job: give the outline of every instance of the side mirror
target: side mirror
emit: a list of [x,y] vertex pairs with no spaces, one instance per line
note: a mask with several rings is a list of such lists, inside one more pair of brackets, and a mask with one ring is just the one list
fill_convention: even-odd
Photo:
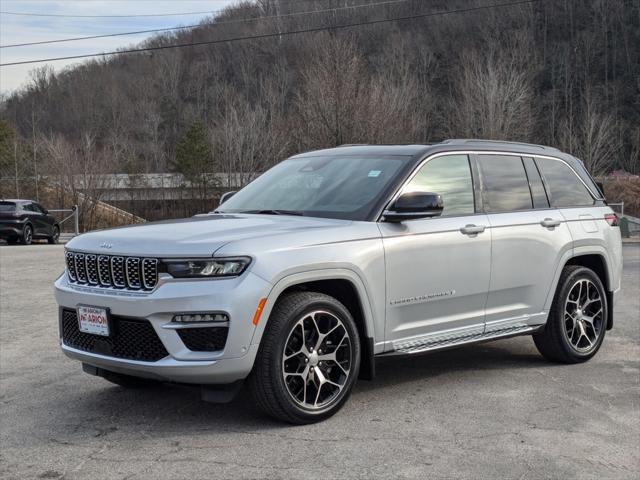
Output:
[[219,205],[221,205],[227,200],[233,196],[238,191],[230,191],[222,194],[220,198]]
[[408,192],[401,195],[383,214],[384,220],[388,222],[397,223],[407,220],[435,217],[441,215],[443,208],[443,201],[440,194],[425,192]]

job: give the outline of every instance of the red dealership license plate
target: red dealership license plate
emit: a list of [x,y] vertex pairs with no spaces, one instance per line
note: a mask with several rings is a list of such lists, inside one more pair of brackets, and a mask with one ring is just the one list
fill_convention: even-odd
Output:
[[86,333],[104,336],[109,336],[110,332],[109,331],[108,314],[107,309],[99,307],[85,306],[79,306],[77,312],[78,314],[79,330]]

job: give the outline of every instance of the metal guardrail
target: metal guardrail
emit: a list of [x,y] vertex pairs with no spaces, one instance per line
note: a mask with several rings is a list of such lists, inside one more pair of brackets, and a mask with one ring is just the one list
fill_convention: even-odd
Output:
[[65,222],[72,218],[74,223],[74,232],[75,236],[79,235],[79,209],[77,205],[73,205],[72,209],[53,209],[48,212],[55,213],[71,213],[67,216],[60,221],[59,220],[59,225],[61,225]]

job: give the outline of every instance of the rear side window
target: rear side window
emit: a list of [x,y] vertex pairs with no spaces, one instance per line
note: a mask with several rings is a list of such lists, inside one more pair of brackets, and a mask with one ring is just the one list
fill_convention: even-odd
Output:
[[468,155],[448,155],[430,159],[416,174],[403,190],[404,193],[415,191],[427,192],[440,194],[443,201],[443,210],[442,215],[457,215],[474,214],[475,208],[472,177],[469,162]]
[[16,204],[12,202],[0,202],[0,212],[14,212],[16,209]]
[[516,156],[500,155],[479,155],[478,163],[482,179],[483,197],[483,204],[486,212],[504,212],[533,209],[533,205],[526,172],[521,158]]
[[549,199],[552,207],[590,206],[594,204],[594,200],[585,186],[570,167],[561,161],[552,159],[538,158],[536,162],[543,177],[546,183]]

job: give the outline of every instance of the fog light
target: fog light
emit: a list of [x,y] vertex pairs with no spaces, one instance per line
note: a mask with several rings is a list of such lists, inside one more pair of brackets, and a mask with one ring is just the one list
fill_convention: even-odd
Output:
[[172,321],[182,323],[209,322],[224,322],[228,321],[228,316],[224,314],[216,313],[203,313],[201,314],[185,314],[175,315]]

